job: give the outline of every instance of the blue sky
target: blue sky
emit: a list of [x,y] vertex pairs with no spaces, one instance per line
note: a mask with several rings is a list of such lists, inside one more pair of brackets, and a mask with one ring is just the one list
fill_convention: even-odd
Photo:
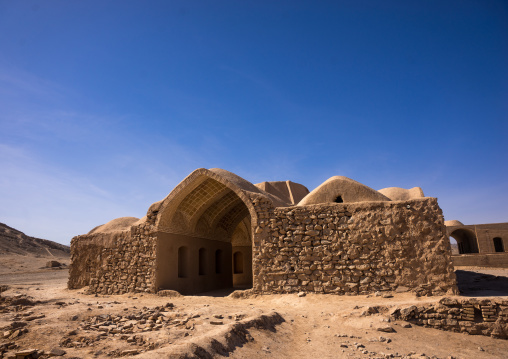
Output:
[[232,171],[252,182],[288,179],[304,184],[311,190],[333,175],[345,175],[373,188],[421,186],[427,196],[437,197],[447,219],[457,219],[467,224],[508,221],[508,3],[504,1],[140,1],[0,1],[0,221],[32,235],[64,243],[102,223],[121,216],[143,217],[150,204],[163,198],[193,169],[218,167]]

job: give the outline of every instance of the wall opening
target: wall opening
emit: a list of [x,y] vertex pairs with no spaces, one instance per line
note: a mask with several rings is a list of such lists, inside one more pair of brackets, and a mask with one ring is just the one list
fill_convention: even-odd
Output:
[[[187,184],[182,188],[177,187],[179,192],[173,196],[173,202],[166,206],[159,219],[160,230],[158,234],[156,284],[158,289],[172,289],[184,294],[193,294],[234,287],[238,284],[252,287],[252,228],[251,203],[247,202],[240,190],[207,176],[202,176]],[[233,253],[241,251],[244,259],[236,267],[242,274],[234,274]]]
[[243,256],[242,252],[235,252],[233,256],[233,264],[234,274],[241,274],[245,271],[243,269],[244,267],[243,260]]
[[504,252],[504,247],[502,239],[499,237],[497,237],[493,239],[494,244],[495,252]]
[[459,254],[478,253],[478,247],[476,235],[471,230],[465,229],[457,229],[449,235],[454,238],[457,242]]
[[222,268],[223,254],[222,250],[218,249],[215,253],[215,273],[217,274],[221,274],[222,272]]
[[334,201],[336,203],[342,203],[344,202],[342,197],[340,194],[339,197],[338,195]]
[[198,267],[199,265],[198,271],[199,275],[205,275],[206,273],[206,250],[205,248],[201,248],[199,249],[198,258]]
[[184,246],[178,249],[178,277],[181,278],[186,278],[188,275],[188,266],[189,262],[188,253],[188,248]]

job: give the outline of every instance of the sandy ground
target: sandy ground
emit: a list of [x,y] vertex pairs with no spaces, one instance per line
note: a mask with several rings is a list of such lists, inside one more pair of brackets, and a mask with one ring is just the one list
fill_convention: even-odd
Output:
[[[11,328],[13,322],[24,323],[17,337],[1,339],[5,329],[0,330],[0,346],[10,343],[16,347],[8,350],[4,357],[17,351],[31,348],[48,353],[52,350],[61,349],[66,352],[61,358],[107,358],[125,356],[148,358],[164,358],[175,352],[185,352],[195,344],[204,348],[215,348],[214,357],[245,358],[380,358],[388,357],[437,358],[508,358],[508,341],[486,337],[455,333],[414,326],[407,328],[403,327],[404,322],[390,321],[388,313],[365,316],[360,315],[369,306],[383,306],[387,308],[418,303],[439,301],[438,297],[417,297],[409,293],[393,293],[393,297],[363,296],[308,295],[301,298],[296,294],[249,297],[238,299],[227,296],[228,291],[218,291],[199,296],[162,297],[150,294],[130,294],[115,296],[102,296],[86,295],[83,290],[70,290],[66,289],[67,269],[41,269],[48,259],[9,255],[0,257],[0,285],[9,287],[2,294],[5,304],[0,306],[0,328]],[[458,274],[462,296],[508,296],[508,269],[459,268]],[[377,328],[388,325],[393,326],[395,333],[379,332]],[[207,351],[193,357],[207,358],[212,357]]]

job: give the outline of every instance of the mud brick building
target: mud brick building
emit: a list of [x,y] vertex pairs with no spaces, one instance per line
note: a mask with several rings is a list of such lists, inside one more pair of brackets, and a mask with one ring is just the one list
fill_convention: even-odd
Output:
[[451,249],[442,213],[435,198],[425,197],[420,187],[407,190],[393,187],[377,191],[346,177],[332,177],[311,192],[304,186],[290,181],[266,182],[255,185],[232,173],[221,169],[197,169],[176,186],[166,198],[151,205],[144,218],[122,217],[95,228],[87,234],[74,237],[71,243],[71,265],[68,286],[72,289],[88,286],[91,293],[118,294],[129,292],[155,292],[165,289],[177,290],[185,295],[229,287],[250,288],[260,294],[304,292],[331,293],[342,295],[353,295],[393,290],[402,287],[424,295],[456,293],[456,281],[451,258]]

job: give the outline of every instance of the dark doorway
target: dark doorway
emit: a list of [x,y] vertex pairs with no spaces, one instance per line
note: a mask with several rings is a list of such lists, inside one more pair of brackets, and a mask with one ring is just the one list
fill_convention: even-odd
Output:
[[497,237],[493,239],[494,244],[495,252],[504,252],[504,247],[502,239],[499,237]]

